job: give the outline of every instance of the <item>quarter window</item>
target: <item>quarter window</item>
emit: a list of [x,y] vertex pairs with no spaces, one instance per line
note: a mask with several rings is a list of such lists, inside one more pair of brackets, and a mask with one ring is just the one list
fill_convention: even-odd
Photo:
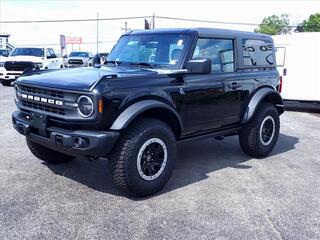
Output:
[[271,41],[262,40],[250,39],[242,39],[243,57],[243,64],[246,66],[257,66],[255,67],[263,66],[267,66],[274,65],[273,48]]
[[234,57],[233,44],[233,40],[227,39],[208,39],[202,38],[198,40],[192,59],[207,58],[211,60],[212,66],[212,73],[230,72],[234,72]]

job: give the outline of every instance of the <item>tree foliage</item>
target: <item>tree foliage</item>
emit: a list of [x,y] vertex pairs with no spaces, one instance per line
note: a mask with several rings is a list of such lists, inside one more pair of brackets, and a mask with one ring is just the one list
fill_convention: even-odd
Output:
[[296,30],[296,31],[303,32],[320,32],[320,13],[316,13],[311,15],[310,15],[308,19],[303,21],[303,23],[298,26]]
[[288,15],[286,14],[279,15],[281,16],[274,15],[264,18],[259,26],[254,31],[256,32],[263,33],[271,35],[276,35],[289,33],[291,29],[290,24],[289,26],[290,22]]

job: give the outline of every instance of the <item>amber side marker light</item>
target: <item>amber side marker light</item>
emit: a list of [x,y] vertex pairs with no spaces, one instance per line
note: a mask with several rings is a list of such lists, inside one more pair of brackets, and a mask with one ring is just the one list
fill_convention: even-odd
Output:
[[103,101],[101,98],[98,102],[98,109],[99,113],[103,113]]

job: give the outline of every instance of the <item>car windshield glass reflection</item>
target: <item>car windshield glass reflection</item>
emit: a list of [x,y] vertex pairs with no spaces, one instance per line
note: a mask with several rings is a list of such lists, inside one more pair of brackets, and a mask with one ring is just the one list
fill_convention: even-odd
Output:
[[11,54],[10,56],[31,56],[40,57],[44,57],[44,49],[42,48],[15,48]]
[[79,57],[88,58],[89,56],[90,55],[86,52],[72,52],[71,54],[70,52],[70,57]]
[[107,63],[119,63],[123,65],[131,65],[151,68],[158,67],[163,67],[173,69],[177,69],[180,67],[181,63],[189,42],[189,36],[183,35],[175,35],[177,34],[165,35],[150,34],[146,35],[139,35],[123,36],[116,45],[108,56]]

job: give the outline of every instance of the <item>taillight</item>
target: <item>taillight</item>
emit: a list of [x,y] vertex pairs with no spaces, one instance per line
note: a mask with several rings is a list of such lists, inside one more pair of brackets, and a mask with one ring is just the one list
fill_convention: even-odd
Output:
[[282,88],[283,80],[281,75],[280,77],[280,81],[278,89],[279,93],[283,92],[282,91]]

